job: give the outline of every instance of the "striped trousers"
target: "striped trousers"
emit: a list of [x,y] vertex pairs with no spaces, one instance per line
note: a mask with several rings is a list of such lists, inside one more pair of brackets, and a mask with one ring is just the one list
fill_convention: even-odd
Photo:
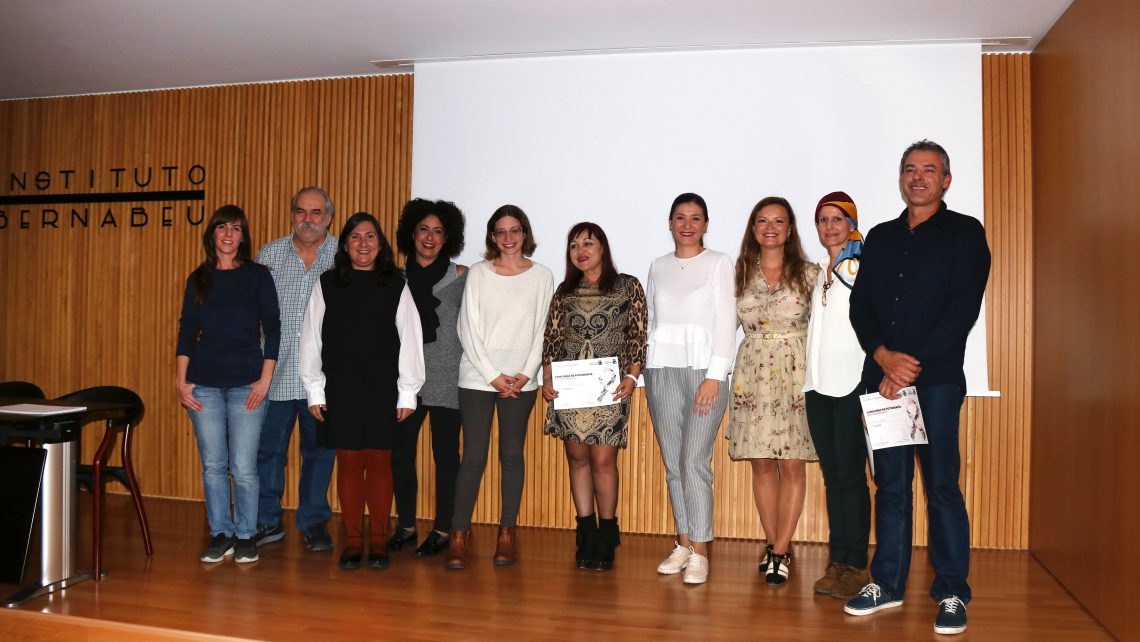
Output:
[[701,416],[692,411],[698,386],[705,380],[706,369],[666,368],[648,368],[644,371],[648,404],[666,470],[666,479],[677,533],[687,535],[693,543],[713,541],[713,476],[711,464],[715,439],[728,402],[729,392],[727,381],[720,382],[716,403],[709,415]]

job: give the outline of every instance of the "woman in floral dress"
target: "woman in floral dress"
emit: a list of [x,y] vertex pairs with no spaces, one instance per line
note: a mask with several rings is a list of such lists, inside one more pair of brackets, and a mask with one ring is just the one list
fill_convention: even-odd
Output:
[[812,293],[819,268],[806,260],[798,235],[792,206],[782,197],[766,197],[754,206],[744,235],[735,271],[738,318],[747,334],[738,352],[733,375],[729,431],[731,459],[751,461],[754,499],[768,543],[759,569],[770,585],[782,584],[787,580],[791,558],[790,542],[802,511],[806,489],[805,462],[818,460],[806,420],[804,394],[805,344]]

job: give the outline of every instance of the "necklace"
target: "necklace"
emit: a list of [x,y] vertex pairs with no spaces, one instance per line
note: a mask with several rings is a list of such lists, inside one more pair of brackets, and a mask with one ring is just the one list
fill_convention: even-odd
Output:
[[825,279],[825,283],[823,284],[822,301],[822,306],[827,306],[827,293],[834,283],[834,281]]
[[767,287],[767,294],[773,294],[779,287],[783,274],[783,266],[780,267],[777,273],[779,275],[775,284],[772,284],[765,273],[759,257],[757,257],[756,264],[757,267],[760,271],[761,277]]
[[674,257],[675,262],[682,271],[686,270],[686,265],[681,261],[686,260],[690,260],[696,257],[685,257],[685,259],[680,258],[673,254],[673,259]]

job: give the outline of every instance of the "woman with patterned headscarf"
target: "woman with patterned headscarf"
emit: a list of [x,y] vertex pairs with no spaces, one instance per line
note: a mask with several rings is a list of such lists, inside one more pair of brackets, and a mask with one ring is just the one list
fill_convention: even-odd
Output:
[[814,591],[841,599],[852,597],[868,582],[867,553],[870,524],[870,500],[866,478],[866,451],[859,400],[861,371],[865,357],[849,320],[849,297],[859,270],[862,237],[858,230],[857,207],[845,192],[832,192],[821,199],[815,211],[815,220],[820,242],[828,251],[816,280],[808,331],[807,362],[804,388],[808,423],[825,483],[826,501],[830,527],[829,540],[831,560],[823,577],[815,583]]

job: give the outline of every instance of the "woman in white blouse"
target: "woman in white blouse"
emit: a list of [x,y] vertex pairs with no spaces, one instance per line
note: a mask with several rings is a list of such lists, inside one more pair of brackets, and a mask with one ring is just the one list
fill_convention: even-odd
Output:
[[466,566],[471,518],[487,461],[493,414],[498,413],[502,505],[494,565],[509,565],[515,563],[515,528],[525,476],[523,449],[528,421],[538,391],[535,379],[540,363],[546,316],[553,291],[552,271],[528,258],[537,249],[527,216],[518,206],[505,205],[497,209],[487,223],[485,260],[470,267],[459,317],[458,335],[463,348],[459,372],[459,405],[462,418],[463,452],[456,484],[456,500],[446,564],[448,568],[460,569]]
[[860,381],[864,355],[849,320],[849,296],[859,269],[862,238],[857,229],[857,207],[845,192],[833,192],[823,197],[816,208],[815,219],[820,242],[829,253],[821,262],[813,297],[808,333],[805,387],[807,419],[825,483],[826,501],[830,527],[829,542],[831,559],[824,576],[816,582],[814,591],[842,599],[853,597],[869,580],[867,570],[870,523],[870,500],[865,471],[867,454],[863,433],[859,395],[862,391]]
[[735,348],[736,322],[733,264],[725,254],[704,248],[702,238],[709,224],[706,202],[698,194],[684,193],[675,199],[669,213],[669,228],[676,248],[655,260],[650,268],[647,291],[649,339],[645,375],[649,408],[664,461],[677,538],[674,549],[656,570],[662,574],[676,574],[684,570],[684,583],[704,584],[709,574],[708,545],[713,539],[713,480],[711,464],[713,445],[728,401],[727,375],[732,365]]

